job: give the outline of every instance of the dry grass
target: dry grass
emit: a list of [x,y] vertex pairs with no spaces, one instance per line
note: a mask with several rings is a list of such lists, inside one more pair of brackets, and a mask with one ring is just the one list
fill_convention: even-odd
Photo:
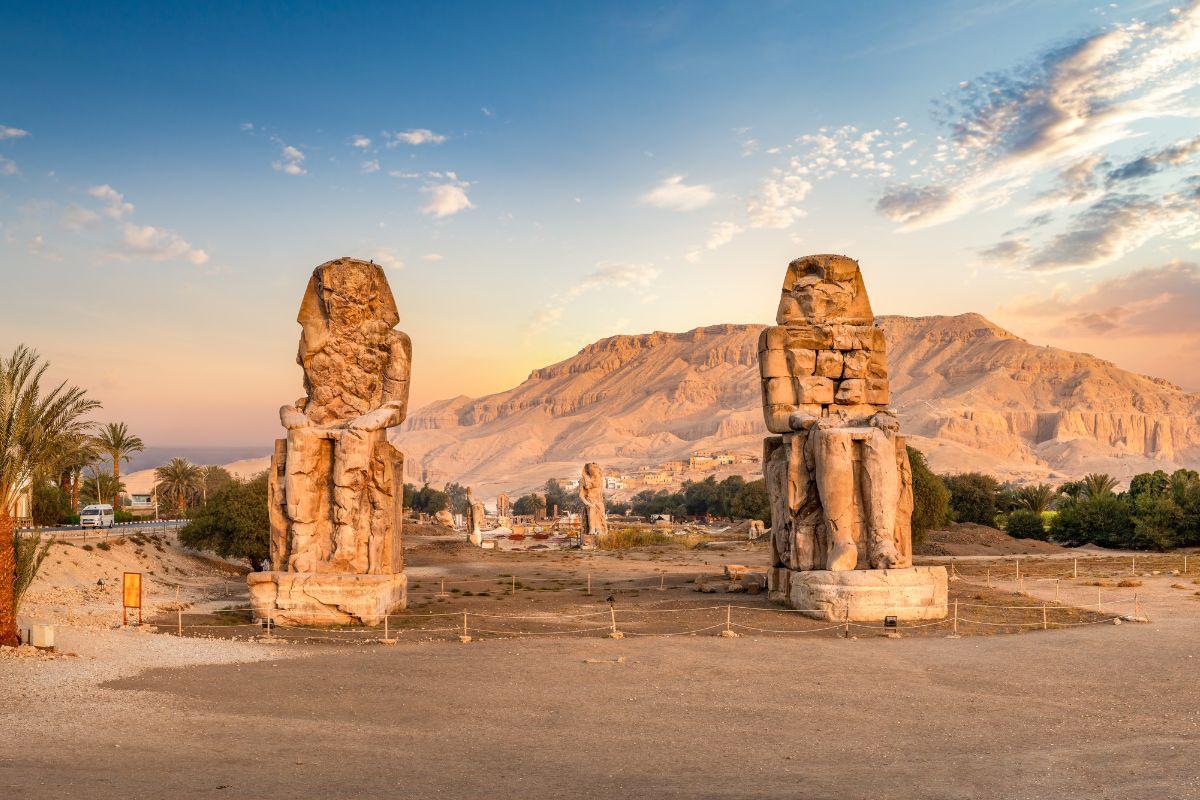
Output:
[[640,547],[669,544],[675,539],[664,532],[648,528],[623,527],[611,529],[598,546],[603,550],[625,550]]

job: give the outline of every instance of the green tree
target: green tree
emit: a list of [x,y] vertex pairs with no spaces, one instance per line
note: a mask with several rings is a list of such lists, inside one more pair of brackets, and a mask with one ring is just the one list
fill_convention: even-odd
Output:
[[43,393],[41,382],[48,365],[40,360],[36,352],[20,344],[10,356],[0,361],[0,645],[14,646],[19,643],[16,622],[18,599],[17,554],[27,543],[18,541],[12,511],[19,495],[30,487],[36,478],[57,464],[73,437],[86,434],[90,425],[85,420],[86,415],[100,406],[98,402],[88,399],[85,390],[63,383]]
[[1060,543],[1075,546],[1091,543],[1106,547],[1129,546],[1133,533],[1133,524],[1131,504],[1128,499],[1109,492],[1092,497],[1082,496],[1061,504],[1050,524],[1051,538]]
[[66,491],[57,485],[44,479],[35,482],[32,500],[32,517],[35,525],[48,526],[54,526],[63,524],[71,517],[70,499]]
[[1014,496],[1018,508],[1034,512],[1038,514],[1051,510],[1058,495],[1058,491],[1049,484],[1040,483],[1035,485],[1023,486],[1015,491]]
[[188,523],[180,530],[179,539],[184,546],[214,552],[224,558],[245,558],[254,571],[259,571],[269,556],[268,478],[265,471],[246,481],[233,478],[215,490],[205,504],[191,513]]
[[208,498],[223,486],[233,481],[234,477],[222,466],[211,465],[201,467],[201,499],[206,502]]
[[922,543],[928,531],[940,529],[948,523],[950,516],[950,493],[942,479],[930,470],[922,452],[911,447],[907,447],[913,483],[912,537],[914,546]]
[[83,503],[88,504],[95,504],[112,503],[116,509],[114,499],[124,491],[125,486],[115,478],[111,472],[93,465],[89,469],[89,473],[82,481],[80,488],[80,496]]
[[577,493],[566,490],[557,479],[551,478],[544,485],[545,502],[547,511],[551,513],[557,507],[559,514],[578,509],[579,499]]
[[1164,494],[1170,489],[1171,479],[1163,470],[1158,470],[1152,473],[1142,473],[1134,476],[1131,480],[1128,494],[1135,500],[1145,495],[1159,496]]
[[1020,539],[1031,539],[1044,540],[1046,536],[1046,530],[1041,513],[1023,508],[1011,512],[1007,517],[1005,527],[1006,532],[1012,537]]
[[764,479],[758,479],[743,484],[739,492],[735,495],[730,504],[730,516],[739,519],[759,519],[767,525],[771,524],[770,500]]
[[542,495],[531,493],[520,497],[513,503],[512,510],[515,515],[526,516],[531,516],[535,518],[541,518],[544,514],[546,508],[545,499]]
[[95,465],[101,456],[93,438],[86,434],[78,434],[67,438],[59,462],[60,481],[59,486],[69,491],[70,508],[72,513],[78,513],[80,509],[80,487],[84,471]]
[[443,490],[448,497],[450,511],[455,514],[465,514],[468,505],[467,498],[467,487],[456,483],[447,483]]
[[950,509],[955,521],[994,526],[994,520],[997,513],[997,496],[999,489],[999,482],[992,476],[977,472],[946,476],[943,480],[950,493]]
[[[140,438],[129,433],[126,423],[122,422],[114,423],[110,422],[105,425],[95,437],[94,441],[97,449],[108,456],[112,463],[112,473],[118,485],[120,484],[120,466],[122,461],[129,462],[131,454],[144,451],[144,444]],[[120,497],[119,492],[113,499],[114,510],[120,511]]]
[[182,515],[201,493],[203,485],[203,477],[201,468],[183,458],[177,457],[172,459],[165,465],[156,468],[155,473],[156,484],[155,488],[160,504],[165,502],[167,508],[174,510]]
[[1104,473],[1090,473],[1083,478],[1081,496],[1088,498],[1096,498],[1105,495],[1114,494],[1118,483],[1117,479]]

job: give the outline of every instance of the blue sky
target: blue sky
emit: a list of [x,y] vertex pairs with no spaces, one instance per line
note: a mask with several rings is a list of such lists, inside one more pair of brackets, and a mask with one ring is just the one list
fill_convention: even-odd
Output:
[[1034,341],[1096,352],[1127,367],[1200,388],[1195,352],[1200,185],[1196,181],[1199,24],[1195,5],[995,1],[991,3],[350,4],[342,5],[9,5],[0,41],[0,272],[5,286],[0,343],[28,342],[153,443],[251,444],[274,436],[277,406],[299,395],[294,314],[309,271],[328,258],[356,254],[385,264],[415,351],[414,401],[495,391],[603,336],[729,322],[770,322],[786,261],[809,252],[844,252],[861,259],[877,313],[983,313]]

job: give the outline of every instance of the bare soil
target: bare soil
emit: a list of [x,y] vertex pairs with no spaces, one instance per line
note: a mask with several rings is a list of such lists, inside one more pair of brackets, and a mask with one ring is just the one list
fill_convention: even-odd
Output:
[[957,523],[946,529],[928,532],[923,543],[914,548],[914,555],[957,556],[1034,554],[1066,553],[1069,549],[1053,543],[1030,539],[1016,539],[997,529],[973,523]]

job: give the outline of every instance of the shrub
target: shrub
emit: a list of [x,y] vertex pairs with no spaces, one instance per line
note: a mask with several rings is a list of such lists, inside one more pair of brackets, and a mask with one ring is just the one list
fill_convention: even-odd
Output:
[[604,550],[622,550],[645,546],[666,544],[672,542],[672,537],[660,531],[644,528],[624,527],[610,530],[607,536],[602,539],[599,546]]
[[911,468],[914,506],[912,516],[912,539],[914,547],[921,544],[929,530],[935,530],[945,526],[949,519],[949,505],[950,493],[942,479],[930,470],[923,453],[909,446],[907,450]]
[[950,493],[949,504],[954,521],[993,526],[997,511],[997,499],[1000,488],[998,481],[992,476],[976,472],[949,476],[943,479]]
[[1047,533],[1045,529],[1042,517],[1039,513],[1026,509],[1018,509],[1008,515],[1005,528],[1007,533],[1014,538],[1045,540]]

